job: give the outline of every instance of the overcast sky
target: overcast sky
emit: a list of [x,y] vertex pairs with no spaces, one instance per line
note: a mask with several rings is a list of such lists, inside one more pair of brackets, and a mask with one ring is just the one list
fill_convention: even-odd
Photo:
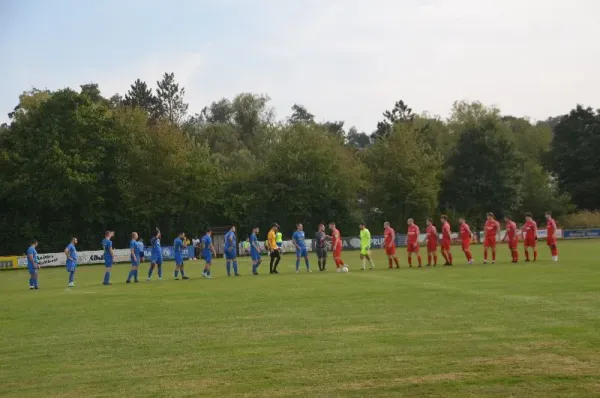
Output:
[[345,120],[347,125],[371,133],[382,113],[401,98],[418,113],[426,111],[446,118],[455,100],[476,100],[499,107],[504,113],[540,119],[567,112],[578,103],[600,108],[600,0],[248,0],[191,0],[187,1],[127,0],[82,1],[78,0],[0,0],[0,121],[6,121],[21,92],[32,87],[54,89],[96,82],[105,96],[125,92],[137,77],[154,86],[164,71],[174,71],[177,79],[186,89],[191,114],[199,111],[210,102],[242,92],[267,93],[279,119],[287,117],[294,102],[305,105],[320,120]]

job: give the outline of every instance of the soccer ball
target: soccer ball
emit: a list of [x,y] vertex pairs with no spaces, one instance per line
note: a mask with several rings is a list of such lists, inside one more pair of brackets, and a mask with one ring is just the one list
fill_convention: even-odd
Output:
[[343,266],[342,268],[342,272],[347,273],[349,270],[347,266]]

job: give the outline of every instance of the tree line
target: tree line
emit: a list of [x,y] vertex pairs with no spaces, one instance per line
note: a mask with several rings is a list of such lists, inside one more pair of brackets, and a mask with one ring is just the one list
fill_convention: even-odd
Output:
[[538,122],[503,114],[498,109],[475,102],[456,102],[448,119],[415,113],[401,100],[388,109],[369,134],[345,125],[343,120],[321,121],[301,104],[295,104],[286,120],[277,120],[268,96],[246,93],[209,103],[200,113],[189,114],[184,89],[177,82],[173,73],[165,73],[154,88],[137,79],[125,94],[104,98],[96,84],[85,84],[77,91],[68,88],[54,91],[34,89],[24,92],[9,117],[10,121],[0,127],[0,254],[21,253],[31,237],[40,240],[42,251],[61,250],[71,236],[78,236],[83,249],[98,249],[104,230],[116,230],[116,245],[125,245],[131,230],[146,236],[158,226],[168,238],[181,231],[198,236],[205,227],[235,224],[243,234],[257,224],[264,232],[274,220],[290,233],[300,221],[309,230],[316,229],[317,223],[334,220],[346,234],[354,234],[360,221],[364,220],[376,234],[386,220],[402,231],[409,216],[421,223],[444,212],[453,220],[464,215],[476,229],[483,223],[485,212],[492,211],[499,217],[509,213],[518,219],[527,211],[541,218],[547,209],[558,216],[580,209],[599,209],[600,201],[600,111],[578,105],[567,113]]

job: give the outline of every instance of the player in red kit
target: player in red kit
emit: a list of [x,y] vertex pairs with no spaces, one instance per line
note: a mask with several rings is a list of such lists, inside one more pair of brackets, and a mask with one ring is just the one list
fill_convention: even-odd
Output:
[[415,224],[413,219],[409,218],[407,222],[408,226],[407,235],[407,243],[408,261],[409,267],[412,267],[412,255],[414,252],[417,256],[418,263],[418,267],[422,267],[422,259],[420,253],[419,243],[418,240],[420,233],[419,227]]
[[396,256],[395,231],[391,227],[389,222],[384,222],[384,245],[386,254],[388,258],[389,269],[393,269],[393,265],[395,262],[396,268],[399,268],[399,262]]
[[460,230],[460,236],[462,245],[462,249],[468,261],[468,264],[473,264],[473,257],[470,248],[471,243],[473,239],[473,234],[469,226],[464,218],[459,218]]
[[437,266],[437,247],[439,238],[436,227],[433,224],[433,220],[429,217],[427,221],[426,237],[428,260],[428,267],[432,265],[432,258],[433,260],[433,266]]
[[333,257],[335,265],[336,263],[337,272],[342,272],[342,269],[345,264],[341,258],[341,254],[343,246],[342,238],[339,230],[337,230],[334,222],[332,222],[328,225],[331,231],[331,246],[333,253]]
[[525,254],[526,262],[530,262],[530,256],[529,249],[531,248],[533,251],[533,261],[537,260],[537,223],[533,220],[531,212],[525,214],[526,221],[524,225],[521,230],[524,236],[524,250]]
[[508,240],[508,246],[511,253],[513,263],[518,263],[518,238],[517,231],[518,231],[516,223],[508,216],[505,216],[504,219],[506,232],[502,242]]
[[442,229],[441,252],[446,262],[443,266],[452,266],[452,260],[453,262],[451,251],[451,228],[446,215],[441,215]]
[[484,264],[488,263],[487,262],[488,256],[488,249],[492,248],[491,249],[492,253],[492,263],[495,263],[496,257],[496,241],[498,232],[500,228],[499,222],[494,219],[494,214],[490,212],[486,214],[487,220],[485,226],[484,252]]
[[547,230],[547,244],[551,251],[552,261],[557,262],[558,260],[557,238],[556,236],[557,230],[557,226],[555,221],[552,217],[551,212],[546,212],[545,214]]

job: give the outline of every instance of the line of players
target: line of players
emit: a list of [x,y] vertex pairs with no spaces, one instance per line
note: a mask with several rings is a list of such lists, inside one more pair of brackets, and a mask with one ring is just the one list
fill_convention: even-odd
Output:
[[[530,250],[533,250],[533,261],[537,261],[537,226],[530,213],[525,213],[526,220],[522,228],[518,229],[515,222],[508,216],[504,217],[506,233],[501,242],[508,242],[513,264],[519,261],[518,247],[519,234],[523,234],[526,261],[530,261]],[[319,271],[325,271],[327,258],[327,241],[330,241],[337,273],[348,268],[341,256],[343,246],[341,233],[336,227],[335,222],[329,223],[330,235],[325,234],[325,224],[319,225],[315,238],[315,250],[318,261]],[[437,248],[439,243],[441,253],[445,260],[444,266],[453,266],[453,259],[451,249],[451,229],[447,216],[442,215],[440,220],[442,225],[441,242],[432,218],[427,220],[426,241],[428,260],[427,266],[437,266]],[[224,254],[228,276],[234,275],[239,277],[237,255],[236,229],[233,225],[224,237]],[[126,283],[138,283],[138,268],[144,257],[144,247],[136,232],[132,232],[129,246],[131,267]],[[492,263],[495,263],[497,236],[500,230],[500,223],[494,219],[494,213],[488,213],[484,234],[484,264],[488,259],[488,251],[491,251]],[[407,242],[408,264],[412,267],[413,254],[417,256],[418,267],[422,267],[419,243],[420,230],[412,218],[408,220]],[[279,274],[277,268],[281,258],[281,246],[277,244],[276,237],[280,227],[275,222],[267,236],[265,247],[270,253],[270,274]],[[292,237],[292,241],[296,248],[296,272],[300,273],[300,261],[304,258],[307,272],[311,272],[303,225],[297,223],[297,228]],[[151,280],[153,272],[157,268],[158,278],[162,280],[162,263],[161,231],[157,229],[151,240],[151,262],[148,272],[147,282]],[[203,278],[211,279],[212,259],[217,255],[212,240],[212,232],[209,228],[201,240],[202,254],[205,264],[202,274]],[[384,247],[388,260],[389,268],[401,268],[396,254],[395,233],[389,222],[384,222]],[[111,273],[115,255],[111,239],[114,235],[114,231],[106,231],[102,244],[104,252],[105,271],[103,285],[111,285]],[[375,267],[371,254],[371,235],[365,224],[360,223],[360,256],[364,271],[368,262],[372,271]],[[30,289],[39,289],[38,272],[40,266],[36,249],[38,242],[34,239],[27,251],[28,270],[30,275],[29,284]],[[185,233],[181,232],[174,241],[175,279],[190,279],[185,274],[183,252],[185,246]],[[74,237],[65,249],[66,261],[66,269],[69,274],[69,287],[74,287],[74,278],[77,261],[77,238]],[[258,269],[262,262],[261,250],[258,240],[259,227],[254,227],[249,238],[253,275],[258,275]],[[463,251],[469,264],[474,263],[470,247],[474,235],[463,217],[459,221],[460,228],[459,233]],[[558,253],[556,237],[557,226],[550,212],[545,213],[547,224],[547,244],[551,251],[553,261],[558,261]]]

